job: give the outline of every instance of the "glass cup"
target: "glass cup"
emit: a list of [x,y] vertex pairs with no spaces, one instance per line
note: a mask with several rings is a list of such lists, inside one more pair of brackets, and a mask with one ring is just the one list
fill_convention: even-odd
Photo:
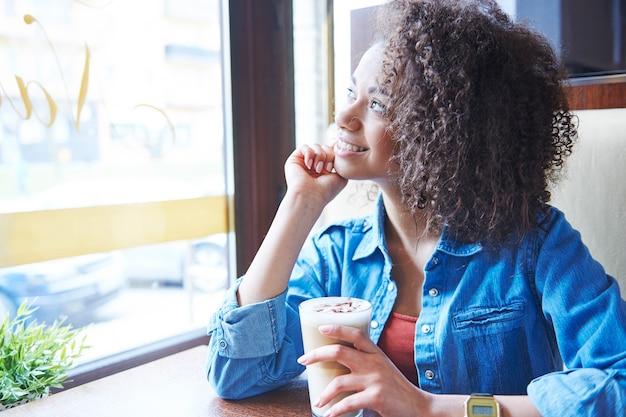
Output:
[[[349,297],[323,297],[306,300],[299,305],[299,310],[304,348],[305,353],[322,346],[330,344],[349,344],[324,336],[319,332],[318,327],[322,325],[333,324],[344,325],[359,328],[368,335],[372,313],[372,306],[368,301]],[[308,384],[313,417],[322,417],[331,406],[351,393],[340,394],[324,407],[314,407],[313,404],[319,397],[323,389],[337,376],[349,373],[349,369],[337,362],[321,362],[307,366]],[[362,416],[364,410],[359,410],[344,414],[340,417],[357,417]]]

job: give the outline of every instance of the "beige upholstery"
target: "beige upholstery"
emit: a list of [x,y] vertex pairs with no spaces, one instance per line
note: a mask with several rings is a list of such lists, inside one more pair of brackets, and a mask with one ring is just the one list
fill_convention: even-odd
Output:
[[626,109],[613,109],[609,110],[589,110],[576,112],[579,118],[579,142],[568,162],[568,166],[565,177],[553,193],[553,205],[564,211],[567,218],[574,227],[581,232],[583,240],[589,248],[593,256],[603,264],[608,273],[619,280],[622,291],[622,297],[626,299]]

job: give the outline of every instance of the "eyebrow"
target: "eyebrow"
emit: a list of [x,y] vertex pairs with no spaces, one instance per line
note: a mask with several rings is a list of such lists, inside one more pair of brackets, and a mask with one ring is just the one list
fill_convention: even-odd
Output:
[[[379,94],[389,97],[390,96],[387,92],[383,90],[378,87],[371,87],[367,89],[368,94],[380,93]],[[356,85],[356,78],[353,74],[351,77],[352,84],[355,85]]]

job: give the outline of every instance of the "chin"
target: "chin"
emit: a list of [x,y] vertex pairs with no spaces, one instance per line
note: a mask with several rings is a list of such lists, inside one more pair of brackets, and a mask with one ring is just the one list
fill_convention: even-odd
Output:
[[353,167],[335,163],[334,169],[337,174],[346,179],[351,180],[366,180],[370,178],[359,170]]
[[353,171],[352,166],[351,168],[349,164],[347,164],[343,161],[342,161],[337,158],[335,158],[334,165],[334,171],[339,175],[344,178],[349,179],[353,179],[351,176],[351,172]]

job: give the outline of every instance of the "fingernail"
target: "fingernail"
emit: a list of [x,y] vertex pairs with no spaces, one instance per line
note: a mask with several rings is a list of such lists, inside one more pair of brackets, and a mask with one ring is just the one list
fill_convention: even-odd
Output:
[[311,170],[313,161],[312,159],[308,159],[307,161],[306,159],[306,165],[309,170],[310,168]]
[[322,161],[319,161],[316,166],[316,171],[317,173],[321,173],[324,165]]
[[327,333],[331,331],[332,327],[332,325],[322,325],[318,327],[318,331],[322,333]]
[[328,172],[332,172],[333,167],[333,163],[332,162],[328,162],[326,165],[326,169]]
[[297,360],[297,362],[303,365],[306,363],[306,355],[304,355],[300,357]]

